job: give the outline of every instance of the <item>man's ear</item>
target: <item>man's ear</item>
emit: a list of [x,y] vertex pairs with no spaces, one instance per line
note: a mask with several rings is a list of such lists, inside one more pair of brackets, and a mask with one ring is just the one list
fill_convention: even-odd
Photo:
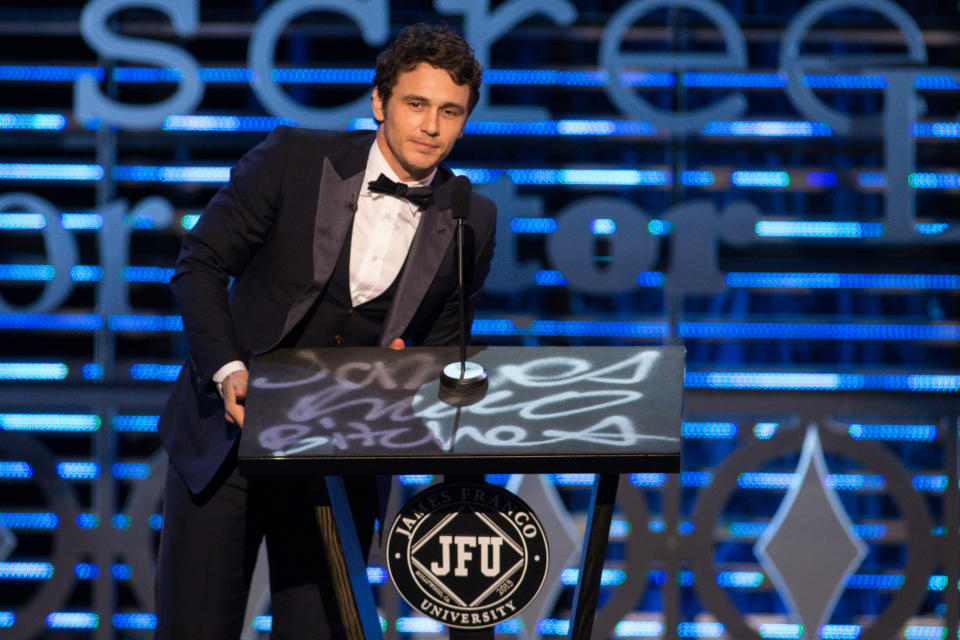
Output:
[[374,118],[378,123],[385,121],[384,106],[379,94],[378,89],[375,87],[372,92],[371,97],[371,107]]

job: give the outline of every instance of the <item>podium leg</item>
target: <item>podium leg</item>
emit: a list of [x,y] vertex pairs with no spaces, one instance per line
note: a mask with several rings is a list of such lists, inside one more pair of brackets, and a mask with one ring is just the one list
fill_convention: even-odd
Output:
[[316,507],[316,515],[331,573],[332,583],[337,599],[340,616],[349,640],[382,640],[382,633],[370,585],[367,577],[364,556],[359,543],[343,480],[341,476],[327,476],[325,480],[329,502]]
[[570,640],[590,640],[598,598],[603,564],[605,556],[619,478],[618,474],[599,473],[596,479],[591,496],[590,509],[585,535],[578,584],[575,591],[568,636]]

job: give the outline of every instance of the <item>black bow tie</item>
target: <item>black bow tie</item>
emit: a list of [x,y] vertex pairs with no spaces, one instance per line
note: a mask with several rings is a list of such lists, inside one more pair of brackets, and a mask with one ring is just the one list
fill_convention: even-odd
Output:
[[393,181],[381,173],[377,179],[368,183],[369,192],[386,194],[405,199],[420,207],[426,208],[432,204],[433,200],[433,189],[430,187],[410,187],[403,183],[398,183]]

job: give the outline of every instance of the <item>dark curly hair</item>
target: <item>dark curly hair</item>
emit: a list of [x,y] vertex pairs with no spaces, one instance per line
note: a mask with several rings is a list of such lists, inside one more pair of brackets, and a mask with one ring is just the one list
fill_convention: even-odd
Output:
[[437,68],[445,69],[457,85],[469,85],[470,93],[467,112],[472,112],[479,99],[479,91],[482,79],[482,69],[470,46],[461,36],[444,25],[435,26],[419,23],[402,29],[394,42],[376,58],[374,85],[382,102],[386,104],[397,81],[399,74],[413,70],[420,62],[426,62]]

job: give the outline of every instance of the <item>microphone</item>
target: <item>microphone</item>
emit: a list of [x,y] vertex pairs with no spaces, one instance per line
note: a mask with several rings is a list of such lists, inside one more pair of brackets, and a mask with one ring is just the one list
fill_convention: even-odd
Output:
[[456,252],[460,323],[459,332],[460,360],[444,366],[440,380],[442,386],[456,393],[476,391],[486,385],[488,376],[486,370],[480,364],[466,361],[466,337],[464,292],[463,221],[467,216],[471,191],[471,182],[464,176],[458,176],[452,179],[451,200],[452,217],[457,221],[456,238]]

